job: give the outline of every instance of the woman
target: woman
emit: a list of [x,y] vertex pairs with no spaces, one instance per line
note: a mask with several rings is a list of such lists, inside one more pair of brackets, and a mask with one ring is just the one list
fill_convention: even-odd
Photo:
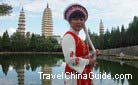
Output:
[[[89,50],[88,46],[84,43],[78,35],[81,29],[82,31],[83,27],[84,29],[85,23],[88,17],[88,13],[86,9],[82,6],[78,4],[76,4],[69,6],[65,11],[64,16],[65,20],[69,21],[70,27],[69,31],[64,34],[62,41],[62,48],[66,63],[65,72],[66,75],[64,83],[66,85],[92,85],[92,80],[88,77],[91,70],[90,66],[94,66],[95,62],[96,61],[91,58],[95,55],[94,54],[88,55],[89,54]],[[84,75],[83,74],[87,75],[87,78],[84,79]],[[100,52],[96,52],[97,56],[99,53]],[[77,77],[81,74],[81,76]],[[72,75],[76,75],[75,77]]]

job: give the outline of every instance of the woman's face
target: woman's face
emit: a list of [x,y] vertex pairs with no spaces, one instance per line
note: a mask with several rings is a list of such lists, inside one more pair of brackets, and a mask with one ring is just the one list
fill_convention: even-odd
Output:
[[70,23],[70,26],[76,31],[80,31],[84,26],[85,22],[84,18],[72,18],[69,23]]

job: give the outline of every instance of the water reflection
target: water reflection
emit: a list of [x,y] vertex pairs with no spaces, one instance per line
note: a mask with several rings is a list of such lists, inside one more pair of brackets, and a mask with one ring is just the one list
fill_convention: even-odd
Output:
[[[43,74],[52,74],[52,68],[47,65],[44,65],[44,67],[42,67],[42,70]],[[52,80],[50,79],[42,79],[42,85],[51,85],[52,84]]]
[[[131,74],[132,75],[132,79],[127,79],[129,80],[125,79],[118,79],[120,78],[116,79],[112,79],[114,80],[114,83],[115,81],[117,85],[119,84],[120,85],[129,85],[127,84],[132,85],[137,85],[138,81],[137,82],[138,78],[138,69],[137,69],[133,67],[131,67],[127,65],[121,65],[118,63],[107,61],[100,60],[99,59],[98,64],[95,68],[96,73],[97,71],[100,72],[104,73],[105,71],[107,74],[111,74],[111,78],[115,78],[113,77],[117,74],[121,75],[122,74]],[[104,82],[103,80],[102,82]]]
[[17,69],[16,71],[17,71],[18,84],[19,85],[24,85],[24,65],[20,65]]
[[[44,79],[40,80],[38,72],[42,72],[46,74],[52,74],[52,66],[53,68],[59,59],[61,59],[59,60],[63,59],[63,56],[59,55],[17,55],[19,56],[15,55],[3,55],[5,56],[0,56],[0,85],[2,84],[7,85],[29,85],[27,84],[35,85],[33,84],[41,85],[39,84],[44,85],[50,85],[52,84],[51,80]],[[16,77],[12,75],[8,75],[9,72],[13,72],[15,69],[16,75]],[[9,83],[5,81],[10,80],[13,79],[14,79],[13,83],[12,81]],[[37,77],[34,76],[38,75],[37,76]],[[16,82],[14,82],[15,80]],[[17,81],[16,80],[17,78]]]
[[[3,55],[5,56],[0,56],[0,85],[38,85],[63,85],[63,80],[55,79],[40,79],[38,72],[42,72],[45,74],[61,74],[61,72],[64,72],[65,63],[63,62],[63,58],[64,59],[62,55],[17,55]],[[105,72],[108,74],[111,74],[111,77],[114,78],[114,75],[117,74],[132,74],[133,78],[134,79],[110,79],[112,80],[104,79],[94,79],[94,85],[132,85],[137,85],[138,81],[138,69],[125,65],[121,65],[118,63],[110,62],[106,61],[98,60],[98,65],[94,68],[93,72],[97,74],[101,72],[101,74]]]

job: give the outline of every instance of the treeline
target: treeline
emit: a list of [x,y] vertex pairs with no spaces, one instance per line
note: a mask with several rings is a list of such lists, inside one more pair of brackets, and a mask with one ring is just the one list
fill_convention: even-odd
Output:
[[23,55],[0,55],[0,62],[1,68],[1,72],[3,72],[3,74],[7,75],[7,74],[9,71],[9,67],[12,66],[13,66],[13,69],[17,71],[16,72],[18,71],[16,70],[23,69],[24,66],[24,70],[27,70],[36,71],[38,67],[41,67],[39,66],[44,67],[46,65],[50,66],[51,67],[55,65],[56,65],[57,61],[61,59],[64,59],[64,57],[60,55],[34,55],[36,54],[32,55],[28,56],[29,55],[25,55],[21,54]]
[[44,37],[39,35],[33,34],[30,35],[30,34],[28,31],[25,36],[24,36],[17,32],[13,33],[10,37],[7,31],[6,30],[3,34],[3,36],[0,36],[0,51],[11,51],[15,52],[26,51],[32,51],[36,52],[34,51],[41,52],[57,52],[62,51],[61,48],[61,47],[58,43],[56,39],[51,37],[47,38]]
[[[10,36],[9,35],[7,31],[5,31],[1,37],[0,35],[0,51],[18,51],[16,52],[22,51],[26,51],[49,52],[57,52],[62,51],[61,47],[58,43],[57,40],[51,37],[47,38],[44,37],[39,35],[33,34],[30,35],[29,31],[24,37],[17,32]],[[115,28],[112,28],[111,32],[107,29],[105,33],[103,35],[99,35],[95,33],[92,33],[89,31],[90,36],[94,44],[95,48],[102,49],[109,49],[113,48],[126,47],[131,46],[138,45],[138,17],[136,16],[134,16],[133,21],[130,23],[129,24],[128,28],[125,28],[123,24],[120,29],[119,26]]]
[[112,28],[111,32],[109,32],[108,28],[105,33],[103,35],[99,35],[99,37],[96,33],[92,33],[89,31],[90,36],[93,42],[95,47],[99,49],[108,49],[115,48],[124,47],[138,45],[138,17],[136,16],[134,16],[133,21],[130,23],[129,24],[128,28],[125,28],[123,24],[120,29],[119,26],[115,28]]

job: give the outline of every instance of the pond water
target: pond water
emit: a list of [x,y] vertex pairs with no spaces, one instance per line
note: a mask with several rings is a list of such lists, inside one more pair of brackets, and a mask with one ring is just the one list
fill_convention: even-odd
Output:
[[[0,55],[0,85],[64,85],[64,81],[62,77],[60,77],[58,80],[57,76],[55,79],[54,76],[55,75],[59,74],[62,75],[64,72],[65,64],[63,55]],[[137,85],[138,83],[138,69],[136,68],[125,65],[121,65],[118,63],[111,62],[102,60],[97,60],[98,63],[96,67],[93,68],[93,74],[97,75],[97,78],[94,78],[93,81],[94,85]],[[43,72],[43,74],[49,74],[53,75],[53,77],[50,79],[42,79],[42,75],[40,80],[40,72]],[[111,76],[111,79],[107,79],[103,78],[104,79],[96,79],[99,78],[98,75],[98,74],[100,75],[105,74],[106,76],[109,75]],[[131,75],[128,80],[128,77],[126,77],[126,79],[123,78],[125,74],[131,74]],[[115,79],[115,75],[117,74],[122,77]],[[132,80],[131,78],[132,77]]]

